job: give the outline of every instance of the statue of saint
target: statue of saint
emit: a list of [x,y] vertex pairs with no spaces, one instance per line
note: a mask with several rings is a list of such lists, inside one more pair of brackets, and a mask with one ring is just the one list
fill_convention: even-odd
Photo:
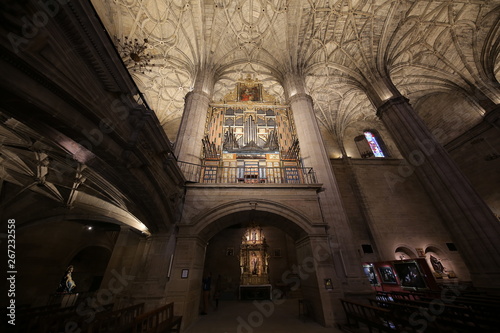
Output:
[[66,293],[72,293],[76,287],[76,284],[72,278],[72,273],[74,269],[74,268],[71,264],[66,270],[64,275],[61,280],[58,289],[57,287],[57,292]]
[[437,273],[442,274],[444,273],[445,269],[441,262],[435,257],[431,255],[430,256],[430,260],[433,268]]
[[252,260],[251,258],[252,266],[252,273],[253,275],[257,275],[258,273],[258,259],[255,254],[255,252],[253,252],[252,255]]

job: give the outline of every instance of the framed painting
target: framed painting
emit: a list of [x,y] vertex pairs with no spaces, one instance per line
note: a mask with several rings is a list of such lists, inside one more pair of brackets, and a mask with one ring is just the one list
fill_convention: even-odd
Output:
[[421,289],[427,288],[427,285],[418,265],[414,260],[409,262],[395,262],[394,266],[400,281],[402,287]]
[[396,276],[392,267],[388,266],[382,266],[378,268],[380,275],[380,276],[382,283],[389,284],[397,284],[397,280]]
[[251,84],[239,83],[238,86],[238,101],[246,101],[261,102],[262,100],[261,84]]
[[369,281],[371,285],[379,285],[378,279],[373,266],[372,264],[365,264],[367,265],[363,265],[363,270]]

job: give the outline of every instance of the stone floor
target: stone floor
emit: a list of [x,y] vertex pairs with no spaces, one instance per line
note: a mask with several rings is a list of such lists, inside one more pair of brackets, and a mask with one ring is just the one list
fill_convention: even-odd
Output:
[[298,299],[288,299],[282,304],[276,305],[272,303],[267,303],[259,302],[260,307],[255,304],[251,301],[220,301],[218,309],[209,311],[207,315],[200,315],[197,321],[188,328],[183,331],[183,333],[340,333],[341,331],[335,328],[326,328],[308,318],[299,317]]

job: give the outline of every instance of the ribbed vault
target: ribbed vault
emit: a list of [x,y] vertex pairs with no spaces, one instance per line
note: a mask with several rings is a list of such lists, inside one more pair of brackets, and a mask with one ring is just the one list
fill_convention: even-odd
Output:
[[[495,103],[500,103],[499,75],[500,1],[357,0],[307,0],[220,0],[210,1],[154,0],[92,0],[101,19],[118,47],[117,39],[148,39],[147,50],[153,57],[149,65],[141,69],[136,62],[124,58],[133,76],[160,120],[170,139],[174,142],[182,115],[185,94],[193,88],[196,77],[207,68],[217,75],[212,99],[219,100],[235,87],[236,81],[249,75],[263,82],[265,88],[279,100],[285,101],[281,84],[284,73],[291,71],[305,75],[308,92],[313,98],[318,119],[330,141],[342,145],[348,128],[360,121],[370,121],[377,127],[375,111],[366,94],[367,87],[375,85],[380,78],[390,77],[397,89],[416,106],[421,99],[437,92],[444,92],[451,98],[458,94],[473,102],[477,95],[477,89]],[[478,112],[467,108],[456,108],[451,112],[458,113]],[[472,118],[460,115],[464,119]]]

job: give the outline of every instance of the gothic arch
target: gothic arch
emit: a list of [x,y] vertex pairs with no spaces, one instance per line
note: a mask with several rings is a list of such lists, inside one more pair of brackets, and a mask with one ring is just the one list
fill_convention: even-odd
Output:
[[70,221],[80,223],[84,223],[88,222],[88,224],[97,223],[105,223],[110,225],[116,225],[119,230],[119,226],[126,223],[118,220],[113,217],[109,217],[102,215],[91,214],[81,213],[73,213],[69,214],[63,213],[62,214],[58,214],[47,217],[36,219],[22,223],[17,229],[31,228],[37,225],[48,223]]

